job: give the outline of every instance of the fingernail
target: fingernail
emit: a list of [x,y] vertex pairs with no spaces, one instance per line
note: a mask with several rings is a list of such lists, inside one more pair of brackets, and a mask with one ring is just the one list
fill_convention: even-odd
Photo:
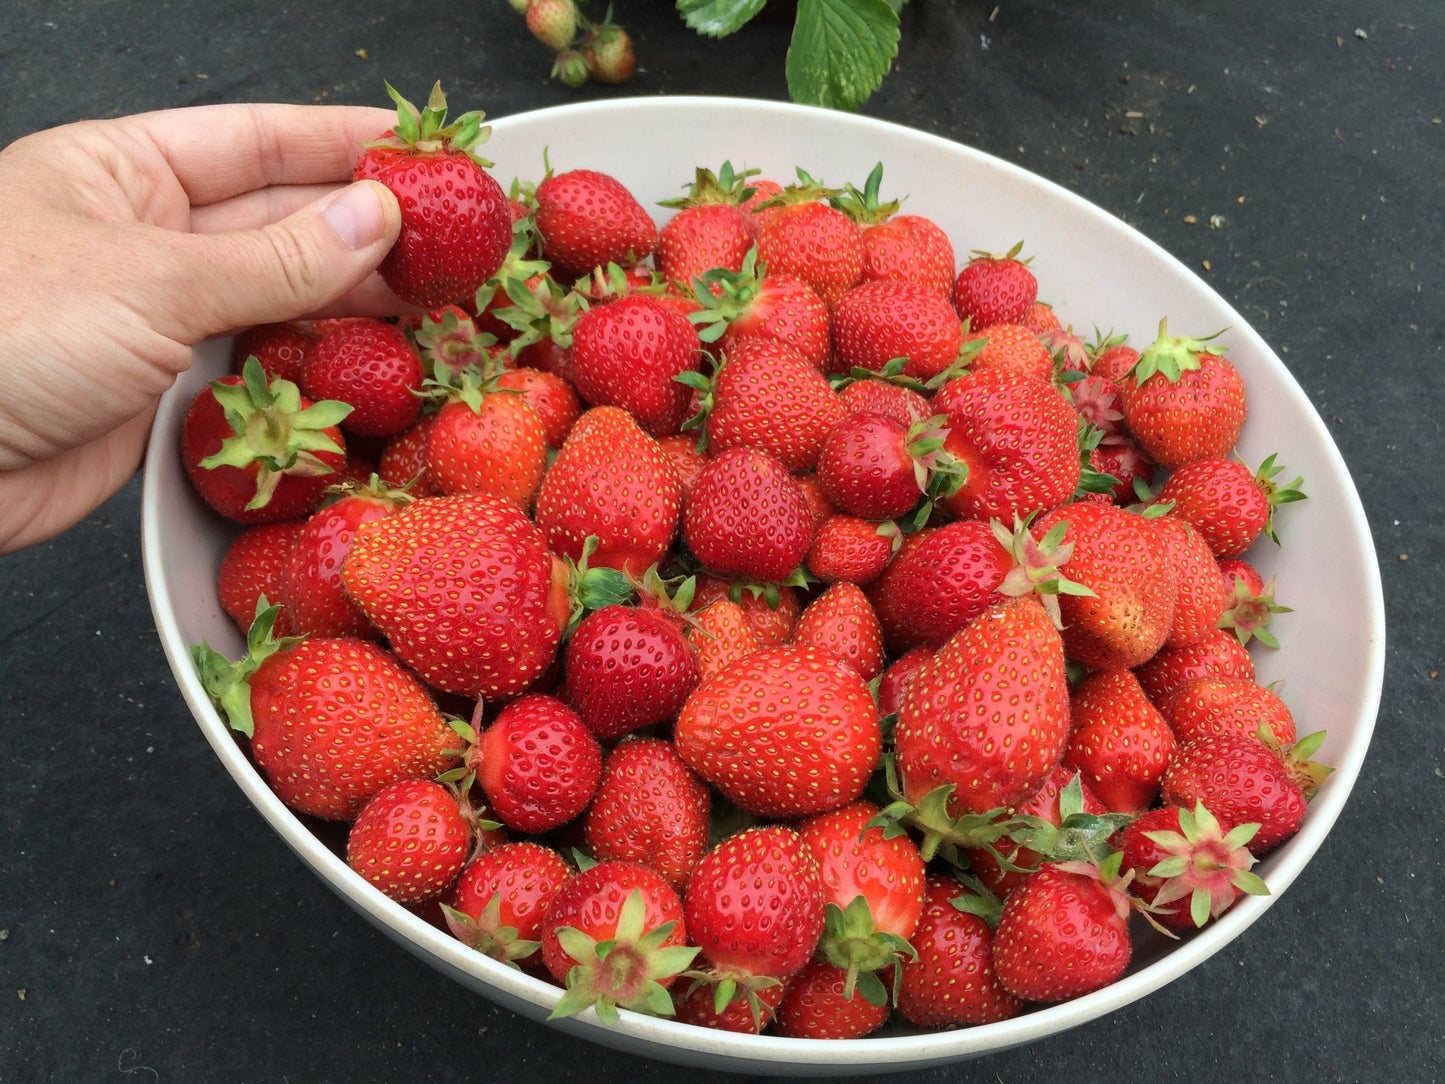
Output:
[[385,228],[385,219],[379,199],[369,184],[357,182],[344,189],[322,210],[323,217],[346,246],[354,251],[376,242],[382,235]]

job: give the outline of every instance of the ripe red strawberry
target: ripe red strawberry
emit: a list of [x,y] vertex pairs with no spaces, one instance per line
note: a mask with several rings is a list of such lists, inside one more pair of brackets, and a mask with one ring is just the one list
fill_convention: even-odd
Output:
[[249,524],[304,518],[317,506],[326,487],[337,480],[346,462],[344,439],[338,425],[351,409],[343,403],[328,401],[313,403],[301,395],[296,385],[284,380],[267,381],[258,362],[247,361],[244,373],[216,379],[195,396],[182,422],[181,461],[198,494],[222,517]]
[[959,491],[938,503],[956,518],[999,519],[1006,524],[1061,505],[1072,498],[1082,476],[1077,417],[1065,397],[1048,383],[1020,373],[1000,371],[964,375],[949,381],[934,395],[933,410],[947,416],[944,450],[967,466],[968,473]]
[[689,387],[675,378],[698,369],[699,340],[688,318],[651,295],[634,293],[619,300],[590,309],[578,319],[572,341],[573,379],[577,391],[590,405],[610,405],[628,409],[646,432],[657,438],[678,432],[685,418],[690,395]]
[[911,388],[887,379],[866,378],[851,381],[840,391],[840,397],[848,413],[869,412],[886,414],[909,426],[927,420],[934,412],[927,399]]
[[1277,693],[1249,678],[1219,674],[1210,674],[1193,679],[1170,692],[1160,704],[1160,709],[1181,742],[1225,732],[1255,737],[1261,725],[1266,726],[1280,744],[1293,744],[1296,739],[1296,726],[1290,709]]
[[935,653],[932,648],[921,646],[908,650],[888,664],[881,676],[877,688],[879,711],[881,716],[895,715],[899,712],[913,678],[922,667],[932,659]]
[[466,863],[471,847],[471,830],[454,794],[444,786],[431,780],[403,780],[383,788],[362,807],[348,833],[346,858],[349,866],[390,898],[403,903],[415,903],[435,897],[449,886]]
[[824,494],[838,510],[867,519],[880,520],[902,518],[927,496],[948,494],[962,478],[962,471],[942,450],[948,435],[941,416],[909,426],[888,415],[863,411],[847,414],[831,426],[823,442],[817,459],[817,477]]
[[1092,351],[1092,357],[1088,364],[1089,371],[1117,385],[1134,367],[1139,357],[1139,351],[1127,345],[1123,340],[1124,336],[1104,338]]
[[1068,769],[1082,773],[1083,780],[1111,812],[1137,814],[1147,808],[1157,796],[1161,779],[1177,749],[1176,735],[1154,704],[1149,701],[1133,672],[1126,670],[1099,670],[1088,675],[1074,687],[1071,700],[1072,731],[1062,759]]
[[756,171],[735,172],[728,161],[717,173],[699,166],[687,195],[679,199],[662,201],[661,205],[677,211],[660,229],[656,254],[657,267],[663,277],[690,290],[694,278],[716,267],[740,274],[746,257],[756,240],[757,220],[739,204],[747,191],[747,177]]
[[1014,322],[977,326],[965,337],[962,347],[969,359],[969,369],[974,372],[1001,370],[1012,370],[1046,381],[1053,377],[1054,361],[1050,352],[1033,329],[1023,324]]
[[762,267],[757,262],[756,246],[745,257],[741,271],[735,273],[716,268],[701,275],[702,288],[694,290],[700,309],[689,318],[697,325],[701,341],[719,344],[724,350],[734,342],[754,336],[779,340],[797,349],[813,367],[823,370],[830,354],[830,323],[828,305],[807,282],[796,276]]
[[901,543],[902,535],[896,525],[884,524],[845,514],[835,514],[824,519],[815,532],[806,562],[808,570],[813,576],[825,583],[847,582],[865,586],[875,580],[887,565]]
[[497,374],[496,389],[516,393],[537,414],[543,425],[544,440],[548,449],[560,449],[583,408],[573,386],[564,378],[554,373],[526,367],[519,367]]
[[848,972],[819,957],[809,962],[789,983],[775,1015],[775,1025],[782,1035],[792,1038],[819,1039],[856,1039],[865,1037],[882,1026],[887,1020],[890,1010],[889,1000],[885,997],[880,1004],[874,1004],[857,991],[848,996]]
[[771,585],[764,589],[753,586],[744,587],[719,577],[704,574],[697,577],[692,607],[696,613],[719,599],[728,598],[743,610],[755,634],[759,648],[780,647],[792,640],[802,608],[797,589],[787,584]]
[[881,673],[884,660],[884,649],[882,631],[876,614],[863,592],[857,585],[845,582],[832,585],[806,606],[800,617],[793,640],[795,644],[816,646],[833,652],[869,682]]
[[614,568],[640,578],[649,566],[663,562],[677,535],[681,517],[681,486],[676,472],[656,441],[642,430],[626,411],[616,407],[596,407],[582,414],[544,476],[536,499],[535,520],[555,554],[580,562],[589,536],[599,541],[588,559],[590,566]]
[[626,266],[643,261],[651,256],[657,244],[657,226],[648,212],[624,184],[609,174],[587,169],[576,169],[546,176],[535,188],[535,223],[545,258],[553,263],[553,275],[568,280],[579,278],[611,263]]
[[388,487],[403,491],[415,498],[441,495],[427,479],[425,457],[426,441],[435,417],[435,413],[424,413],[412,426],[389,439],[384,446],[377,465],[378,476]]
[[1177,572],[1166,556],[1162,539],[1148,518],[1110,504],[1077,501],[1042,518],[1036,528],[1044,532],[1067,521],[1066,541],[1074,544],[1067,568],[1069,577],[1093,592],[1085,595],[1063,594],[1059,599],[1063,620],[1065,645],[1070,657],[1094,669],[1128,669],[1147,661],[1164,643],[1170,631],[1177,592]]
[[307,353],[322,338],[322,333],[310,323],[298,320],[258,325],[237,332],[232,342],[233,372],[240,374],[248,357],[255,356],[268,380],[284,379],[299,385]]
[[670,742],[660,739],[636,739],[620,742],[607,756],[595,797],[585,814],[584,829],[588,848],[598,860],[623,860],[640,862],[658,871],[676,891],[684,891],[694,868],[708,850],[708,822],[711,804],[708,786],[686,765]]
[[1253,680],[1255,676],[1254,659],[1234,635],[1219,628],[1194,644],[1178,646],[1165,645],[1153,656],[1134,670],[1145,692],[1156,705],[1163,703],[1170,692],[1196,678],[1212,674],[1227,674]]
[[1048,303],[1036,300],[1030,307],[1029,312],[1022,322],[1026,326],[1042,336],[1051,332],[1056,332],[1063,329],[1063,325],[1054,309]]
[[780,340],[755,337],[731,343],[717,372],[710,381],[700,378],[694,383],[704,394],[707,447],[715,456],[737,447],[754,447],[778,459],[792,473],[812,470],[830,430],[845,415],[843,404],[825,377],[794,348]]
[[677,750],[691,767],[740,807],[763,816],[800,816],[835,808],[857,798],[878,760],[882,740],[876,708],[863,678],[832,654],[816,648],[797,646],[762,650],[723,669],[699,685],[678,715],[674,733]]
[[835,191],[819,187],[800,172],[802,183],[787,189],[776,198],[778,202],[760,223],[758,235],[758,260],[773,273],[789,274],[803,279],[830,307],[858,282],[862,274],[863,246],[860,228],[846,215],[825,201]]
[[248,655],[233,664],[203,643],[192,648],[193,659],[205,688],[236,730],[251,738],[251,752],[278,797],[294,810],[327,819],[351,821],[369,798],[394,781],[435,776],[457,764],[456,737],[414,675],[387,652],[371,642],[352,639],[275,640],[271,635],[275,609],[259,614],[248,635]]
[[864,281],[844,294],[833,307],[832,332],[834,366],[845,372],[854,367],[881,372],[892,358],[907,358],[902,372],[915,380],[928,381],[957,361],[963,337],[959,319],[948,301],[923,286],[903,281]]
[[1275,506],[1306,498],[1301,489],[1302,477],[1280,488],[1273,480],[1282,470],[1271,456],[1254,472],[1237,460],[1220,456],[1200,458],[1180,467],[1171,474],[1152,502],[1170,508],[1173,514],[1188,521],[1203,535],[1216,557],[1232,557],[1242,555],[1262,534],[1279,543],[1272,524]]
[[1048,864],[1027,878],[1006,900],[995,935],[993,958],[999,982],[1014,995],[1029,1001],[1052,1002],[1067,1000],[1104,987],[1122,975],[1132,958],[1127,919],[1133,904],[1110,873],[1117,873],[1118,861],[1108,861],[1109,873],[1087,862]]
[[508,842],[484,851],[467,863],[460,876],[450,908],[443,910],[450,932],[469,947],[494,959],[521,964],[540,963],[540,948],[544,916],[551,901],[573,874],[558,852],[532,841]]
[[575,874],[552,899],[548,907],[542,939],[543,958],[552,977],[568,989],[551,1014],[553,1018],[566,1017],[592,1006],[604,1022],[616,1024],[618,1007],[652,1015],[671,1015],[672,1001],[667,989],[698,953],[696,948],[686,946],[687,935],[680,898],[662,877],[644,864],[609,860]]
[[570,635],[564,652],[568,696],[591,733],[607,741],[644,726],[672,721],[700,679],[697,653],[684,636],[682,618],[655,604],[635,606],[609,605],[586,615]]
[[1230,593],[1207,541],[1188,521],[1174,515],[1162,515],[1153,520],[1155,532],[1163,538],[1166,553],[1176,569],[1178,587],[1172,621],[1166,643],[1180,645],[1199,641],[1219,625],[1230,599]]
[[482,125],[483,114],[473,110],[446,124],[446,100],[439,83],[433,87],[425,108],[419,111],[388,85],[388,92],[398,106],[398,123],[362,153],[354,165],[353,178],[379,180],[396,194],[402,210],[402,233],[379,267],[383,279],[403,302],[434,310],[450,303],[468,303],[501,266],[513,240],[512,219],[505,191],[486,170],[492,164],[476,153],[491,131]]
[[370,620],[345,593],[342,577],[343,562],[352,547],[357,529],[363,523],[391,515],[399,509],[406,499],[379,486],[347,489],[336,500],[311,515],[293,542],[282,574],[279,600],[296,634],[316,636],[372,638],[375,633]]
[[883,828],[872,823],[881,811],[878,806],[862,799],[842,808],[810,817],[799,828],[800,839],[818,863],[828,916],[817,954],[849,973],[845,991],[859,990],[869,1001],[888,999],[881,972],[891,971],[895,980],[900,963],[914,954],[909,941],[918,923],[923,903],[924,862],[912,837],[906,833],[886,834]]
[[1227,910],[1242,893],[1269,894],[1266,884],[1249,870],[1257,861],[1247,848],[1258,827],[1254,825],[1239,825],[1226,832],[1201,802],[1192,810],[1173,806],[1147,811],[1118,834],[1123,871],[1134,870],[1133,891],[1150,906],[1151,917],[1162,925],[1183,931],[1201,927]]
[[366,436],[392,436],[407,428],[417,419],[422,403],[419,393],[425,376],[420,358],[405,334],[392,324],[377,319],[357,318],[327,333],[309,350],[302,371],[301,389],[312,400],[340,400],[353,408],[340,425],[345,433]]
[[911,282],[924,287],[932,294],[946,300],[950,298],[955,276],[955,256],[953,246],[946,233],[931,219],[919,215],[896,214],[883,221],[862,226],[864,257],[862,276],[864,281],[897,280]]
[[691,943],[698,945],[711,982],[755,991],[765,987],[749,979],[766,978],[783,979],[801,969],[812,956],[824,927],[824,891],[816,859],[794,830],[779,825],[745,829],[723,840],[703,857],[694,869],[683,903]]
[[577,32],[579,16],[574,0],[525,0],[525,19],[528,29],[536,38],[555,52],[559,52],[570,47]]
[[597,741],[574,710],[553,697],[532,693],[508,702],[470,747],[466,755],[467,764],[486,795],[490,809],[507,827],[531,834],[541,833],[567,823],[586,809],[596,792],[603,762]]
[[954,878],[934,874],[926,878],[921,916],[910,942],[917,954],[916,958],[904,961],[896,990],[898,1012],[909,1022],[929,1028],[991,1023],[1016,1016],[1024,1004],[999,983],[992,962],[993,931],[981,915],[955,905],[954,900],[969,894]]
[[522,692],[551,662],[570,611],[565,570],[548,550],[542,532],[513,506],[497,497],[470,495],[415,501],[395,515],[363,525],[342,568],[347,592],[390,641],[397,654],[437,688],[471,697],[504,698]]
[[716,457],[699,475],[683,514],[683,533],[688,546],[707,570],[721,576],[780,582],[797,570],[806,556],[812,541],[813,519],[804,494],[783,463],[763,451],[739,446]]
[[1235,367],[1207,339],[1168,336],[1166,321],[1161,321],[1158,339],[1141,353],[1134,367],[1119,381],[1127,425],[1152,460],[1170,471],[1195,460],[1228,456],[1237,441],[1247,410],[1244,383]]
[[935,788],[953,786],[947,800],[947,814],[982,813],[1018,801],[1045,779],[1060,760],[1069,732],[1069,710],[1063,646],[1057,629],[1040,603],[1028,596],[993,605],[950,639],[912,679],[894,732],[896,761],[904,795],[916,808]]
[[995,324],[1024,322],[1037,296],[1037,281],[1025,260],[1016,259],[1022,246],[1021,242],[1006,254],[995,255],[979,252],[958,272],[952,289],[952,303],[960,319],[969,321],[970,326],[976,329]]
[[[1306,792],[1293,776],[1280,752],[1254,737],[1233,733],[1222,733],[1183,742],[1162,781],[1161,798],[1164,804],[1191,808],[1202,802],[1227,829],[1255,822],[1261,826],[1251,840],[1251,850],[1257,857],[1297,833],[1307,808]],[[1314,747],[1301,742],[1306,756]]]
[[[243,634],[249,629],[256,616],[259,600],[265,597],[268,606],[279,604],[282,598],[282,579],[291,548],[304,526],[304,520],[292,520],[279,523],[261,524],[245,529],[232,540],[222,558],[217,577],[218,599],[222,608]],[[273,632],[278,637],[292,634],[289,614],[283,608],[277,617]]]
[[689,626],[686,632],[687,638],[697,652],[699,680],[705,680],[727,665],[759,650],[761,646],[756,632],[746,610],[738,603],[726,597],[719,597],[689,614]]
[[547,464],[546,431],[542,420],[519,393],[499,390],[493,380],[468,371],[453,385],[439,385],[440,403],[429,426],[424,453],[427,481],[443,495],[484,494],[504,499],[525,513],[530,510]]

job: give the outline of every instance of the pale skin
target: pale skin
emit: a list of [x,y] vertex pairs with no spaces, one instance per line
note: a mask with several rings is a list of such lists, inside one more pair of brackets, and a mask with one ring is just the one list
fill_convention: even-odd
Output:
[[400,213],[393,195],[374,181],[347,186],[359,148],[396,123],[393,110],[341,106],[217,105],[77,123],[26,136],[0,151],[0,469],[0,554],[34,544],[68,529],[116,491],[138,469],[159,397],[190,364],[192,344],[240,327],[313,315],[398,313],[403,307],[373,272],[399,233]]

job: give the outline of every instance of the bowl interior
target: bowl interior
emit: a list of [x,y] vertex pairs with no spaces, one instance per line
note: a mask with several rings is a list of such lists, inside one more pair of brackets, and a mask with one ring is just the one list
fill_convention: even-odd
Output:
[[[835,1074],[921,1067],[1001,1050],[1089,1021],[1162,986],[1228,944],[1276,900],[1318,848],[1340,812],[1362,764],[1376,715],[1383,677],[1384,621],[1379,571],[1361,503],[1327,429],[1284,364],[1231,306],[1157,245],[1098,208],[1048,181],[956,143],[889,123],[786,103],[670,96],[589,103],[496,118],[486,151],[498,181],[542,178],[545,154],[555,172],[583,167],[613,174],[662,220],[669,214],[655,203],[681,194],[699,165],[716,169],[725,161],[786,184],[799,166],[826,184],[862,183],[876,163],[883,162],[883,199],[907,196],[903,210],[932,217],[948,233],[961,260],[970,249],[1004,251],[1023,239],[1044,299],[1076,330],[1127,332],[1136,348],[1152,340],[1163,316],[1176,334],[1217,332],[1246,382],[1250,409],[1238,453],[1252,467],[1275,452],[1291,478],[1302,473],[1309,500],[1284,507],[1278,518],[1281,547],[1265,541],[1248,555],[1266,577],[1278,575],[1279,597],[1295,611],[1276,618],[1281,650],[1255,652],[1259,681],[1277,684],[1304,734],[1323,729],[1330,735],[1317,757],[1337,769],[1320,790],[1301,831],[1258,866],[1273,895],[1244,898],[1219,921],[1178,944],[1141,936],[1130,973],[1107,989],[1004,1022],[956,1031],[895,1034],[831,1043],[710,1032],[625,1012],[620,1027],[604,1026],[589,1013],[557,1024],[563,1029],[637,1054],[746,1072]],[[230,363],[228,339],[199,344],[193,367],[164,398],[151,439],[143,496],[144,568],[159,634],[180,688],[202,731],[233,778],[275,830],[326,883],[379,928],[453,978],[530,1018],[544,1019],[559,995],[556,988],[487,960],[373,891],[273,795],[210,702],[192,671],[188,647],[203,640],[234,658],[243,642],[217,602],[214,575],[234,529],[214,516],[192,492],[176,451],[181,418],[192,396]]]

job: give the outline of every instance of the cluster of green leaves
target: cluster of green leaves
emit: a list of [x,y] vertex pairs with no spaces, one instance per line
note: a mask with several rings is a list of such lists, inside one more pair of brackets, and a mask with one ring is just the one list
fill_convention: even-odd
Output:
[[[785,64],[789,95],[795,102],[848,111],[856,111],[881,84],[897,53],[900,31],[900,10],[908,0],[798,0],[792,37]],[[739,30],[762,10],[766,0],[677,0],[677,8],[688,26],[704,36],[720,38]]]

